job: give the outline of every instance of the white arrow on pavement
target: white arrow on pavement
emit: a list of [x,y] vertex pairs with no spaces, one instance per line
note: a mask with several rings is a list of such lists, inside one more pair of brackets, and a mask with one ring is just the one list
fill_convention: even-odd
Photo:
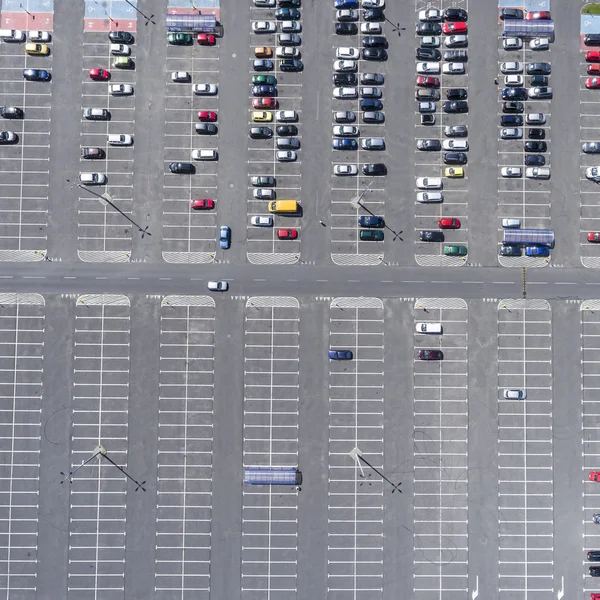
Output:
[[478,576],[476,576],[476,587],[474,591],[473,589],[472,596],[472,600],[476,600],[476,599],[478,596]]
[[561,579],[561,589],[558,591],[557,596],[558,600],[562,600],[562,599],[564,595],[564,576],[562,576]]

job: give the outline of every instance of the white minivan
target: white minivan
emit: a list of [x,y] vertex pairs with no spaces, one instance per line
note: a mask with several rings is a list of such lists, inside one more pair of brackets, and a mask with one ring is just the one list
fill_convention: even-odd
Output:
[[442,334],[442,327],[441,323],[423,322],[417,322],[416,325],[416,333],[435,334]]
[[192,152],[192,159],[196,160],[207,161],[213,161],[218,159],[218,155],[217,150],[211,149],[193,149]]

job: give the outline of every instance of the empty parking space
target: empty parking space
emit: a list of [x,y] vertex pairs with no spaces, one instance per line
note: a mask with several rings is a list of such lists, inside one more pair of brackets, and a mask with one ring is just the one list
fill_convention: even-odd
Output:
[[526,593],[533,600],[547,598],[554,588],[553,549],[553,492],[552,341],[551,306],[544,300],[506,300],[500,301],[498,308],[498,426],[499,592],[499,598],[507,600]]
[[[179,44],[168,44],[165,75],[166,97],[163,209],[163,260],[173,263],[205,263],[214,261],[218,249],[216,241],[219,212],[218,183],[218,146],[220,122],[218,85],[219,79],[219,46],[198,45],[195,35],[189,35],[189,43]],[[179,174],[170,172],[169,165],[175,163],[193,163],[193,174]],[[207,209],[199,209],[194,200],[212,200],[214,207]],[[211,150],[217,151],[214,157],[194,157],[194,151]]]
[[[112,146],[107,137],[112,134],[133,135],[135,123],[135,68],[123,69],[114,67],[114,62],[118,57],[110,53],[111,43],[106,32],[85,32],[84,37],[82,79],[82,111],[80,173],[102,173],[106,178],[106,185],[79,186],[78,230],[78,255],[81,260],[89,262],[124,262],[129,260],[131,253],[131,224],[119,211],[131,216],[133,205],[133,148],[129,146]],[[88,109],[104,109],[108,112],[105,118],[96,121],[85,116]],[[119,84],[131,86],[133,94],[119,95],[110,92]],[[130,45],[132,61],[135,65],[135,45]],[[91,69],[103,69],[100,75]],[[83,157],[85,148],[92,150]]]
[[0,383],[0,494],[0,518],[2,522],[0,537],[0,587],[7,598],[17,597],[26,600],[37,598],[37,546],[39,502],[40,441],[41,435],[43,337],[44,333],[45,313],[44,299],[39,294],[0,294],[0,371],[2,375]]
[[[76,301],[74,344],[73,403],[71,431],[71,471],[93,456],[101,445],[114,462],[126,469],[128,452],[128,429],[130,306],[128,298],[120,295],[81,295]],[[68,560],[68,597],[76,600],[97,599],[99,594],[106,599],[122,597],[124,585],[127,478],[107,460],[98,456],[73,476],[70,488],[70,530]]]
[[[441,597],[458,600],[464,598],[468,587],[468,375],[467,350],[468,310],[463,299],[420,298],[415,302],[414,367],[414,546],[413,550],[414,572],[414,596],[416,600],[428,600],[433,591]],[[423,332],[423,323],[432,328],[430,332]],[[443,353],[435,357],[432,351]]]
[[0,261],[38,261],[44,258],[47,246],[50,115],[52,82],[27,80],[22,76],[25,69],[46,70],[51,79],[53,58],[53,43],[47,42],[50,52],[49,56],[33,56],[26,53],[24,43],[4,43],[0,43],[0,86],[2,90],[2,104],[7,107],[13,107],[23,112],[15,118],[2,118],[2,130],[8,132],[12,141],[3,141],[0,147],[0,179],[2,183],[0,194]]
[[166,296],[161,303],[160,326],[160,343],[157,504],[156,561],[155,590],[165,597],[176,598],[186,597],[207,598],[210,590],[211,528],[212,500],[212,452],[213,430],[215,305],[213,298],[204,296]]
[[[327,583],[329,600],[363,599],[368,600],[381,597],[383,589],[384,491],[384,483],[375,469],[381,472],[384,461],[384,306],[379,298],[336,298],[331,301],[329,316],[329,350],[353,353],[351,358],[329,359],[329,461],[328,488]],[[359,453],[366,462],[354,457]]]
[[[243,458],[245,466],[298,466],[299,303],[294,297],[252,297],[246,302],[244,332],[244,383]],[[247,600],[261,600],[266,597],[282,600],[290,597],[297,587],[297,569],[298,501],[296,487],[252,485],[244,487],[242,500],[242,596]]]

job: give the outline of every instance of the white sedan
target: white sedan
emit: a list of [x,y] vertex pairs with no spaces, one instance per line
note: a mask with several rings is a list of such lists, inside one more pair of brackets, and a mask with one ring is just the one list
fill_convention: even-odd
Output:
[[531,113],[527,114],[526,119],[527,124],[531,124],[542,125],[546,123],[546,118],[545,114],[541,113]]
[[251,219],[251,225],[259,227],[273,227],[273,218],[270,216],[253,216]]
[[282,46],[276,48],[276,56],[279,58],[300,58],[301,54],[300,55],[300,50],[296,47],[286,47],[288,46],[280,47]]
[[338,125],[333,127],[333,135],[341,137],[354,137],[359,135],[359,127],[352,125]]
[[425,22],[439,22],[443,20],[443,14],[441,10],[436,8],[431,8],[420,11],[418,16],[420,21]]
[[549,49],[549,40],[545,38],[535,38],[530,41],[529,46],[531,50],[540,51],[544,51]]
[[588,167],[586,170],[585,175],[586,173],[586,178],[592,181],[596,182],[600,182],[600,166],[595,166],[591,167]]
[[252,31],[255,33],[272,33],[276,32],[276,21],[256,21],[252,23]]
[[523,46],[523,42],[521,38],[506,38],[503,42],[503,46],[505,50],[520,50]]
[[336,164],[333,168],[334,175],[339,176],[353,176],[357,175],[358,171],[357,165],[353,164]]
[[380,35],[382,32],[382,27],[380,23],[374,22],[365,22],[361,24],[361,33],[364,34]]
[[267,8],[276,6],[276,0],[254,0],[254,5],[257,7],[263,7]]
[[501,172],[502,177],[509,178],[515,178],[522,177],[522,168],[520,167],[502,167]]
[[29,31],[28,35],[29,41],[42,42],[51,42],[51,34],[46,31],[41,31]]
[[176,71],[171,74],[171,78],[173,82],[188,82],[190,79],[190,75],[188,72],[182,71]]
[[447,63],[443,65],[443,74],[451,74],[456,75],[465,73],[465,65],[462,63],[455,62],[451,63]]
[[546,167],[530,167],[532,168],[527,168],[525,174],[527,178],[540,179],[550,179],[550,168]]
[[109,89],[110,93],[114,96],[124,96],[133,95],[134,89],[132,85],[128,84],[110,84]]
[[367,9],[376,8],[384,9],[385,7],[385,0],[362,0],[362,4],[361,5],[363,9]]
[[519,62],[504,62],[500,64],[500,69],[503,74],[519,74],[523,72],[523,63]]
[[467,140],[461,139],[452,139],[448,140],[443,140],[442,145],[443,150],[459,151],[468,151],[469,148]]
[[209,291],[212,291],[223,292],[228,290],[229,286],[228,282],[223,280],[221,281],[208,281],[207,286]]
[[218,92],[218,87],[216,84],[202,83],[200,84],[194,84],[192,89],[194,94],[199,95],[216,95]]
[[419,189],[442,189],[442,179],[439,177],[421,177],[416,179],[416,184]]
[[276,157],[279,162],[293,162],[297,160],[297,154],[295,151],[291,151],[287,150],[288,151],[277,151],[276,153]]
[[440,64],[436,62],[421,62],[416,64],[416,72],[419,74],[440,74]]
[[357,70],[357,65],[356,61],[352,60],[335,60],[333,66],[334,70],[337,72],[353,72]]
[[352,47],[338,47],[336,50],[336,58],[340,59],[344,59],[357,60],[360,54],[358,48]]

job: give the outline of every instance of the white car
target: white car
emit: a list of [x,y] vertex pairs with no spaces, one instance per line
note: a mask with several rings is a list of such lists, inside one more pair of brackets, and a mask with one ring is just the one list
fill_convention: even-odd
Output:
[[199,95],[216,95],[218,92],[218,87],[216,84],[202,83],[200,84],[194,84],[192,89],[194,94]]
[[110,84],[109,89],[110,93],[114,96],[124,96],[133,95],[134,89],[132,85],[128,84]]
[[130,46],[123,44],[110,44],[110,51],[112,55],[121,56],[128,56],[131,54],[131,50]]
[[208,281],[207,286],[208,290],[211,291],[223,292],[228,290],[229,286],[228,282],[226,281]]
[[40,42],[51,42],[51,36],[50,32],[44,31],[29,31],[28,35],[29,41]]
[[358,97],[358,93],[357,88],[353,87],[338,87],[333,89],[333,97],[337,99],[355,99]]
[[257,7],[263,7],[268,8],[275,7],[276,5],[276,0],[254,0],[254,6]]
[[502,396],[506,399],[521,400],[526,399],[527,395],[525,389],[505,389]]
[[190,75],[188,72],[182,71],[176,71],[171,74],[171,78],[173,82],[188,82],[190,79]]
[[501,139],[521,139],[523,135],[523,128],[503,128],[500,132]]
[[416,72],[419,74],[440,74],[440,64],[436,62],[421,62],[416,64]]
[[290,33],[300,33],[302,30],[302,24],[298,21],[292,20],[290,21],[279,21],[279,25],[281,32]]
[[301,54],[299,49],[297,47],[281,46],[276,48],[276,56],[279,58],[300,58]]
[[517,74],[513,74],[504,76],[504,85],[507,87],[522,87],[524,83],[524,79],[523,75]]
[[500,69],[503,74],[517,74],[523,72],[523,63],[519,62],[504,62],[500,64]]
[[358,171],[357,165],[353,164],[334,164],[333,171],[334,175],[339,176],[353,176],[357,175]]
[[416,184],[419,189],[442,189],[443,186],[441,177],[421,177],[416,179]]
[[363,9],[378,8],[384,9],[385,7],[385,0],[362,0],[362,2],[361,6]]
[[270,216],[252,216],[251,219],[251,225],[259,227],[273,227],[273,218]]
[[432,192],[421,192],[417,193],[417,201],[423,203],[436,203],[443,202],[443,194],[440,192],[434,191]]
[[357,65],[356,61],[352,60],[335,60],[333,66],[334,70],[337,72],[352,72],[357,70]]
[[591,167],[588,167],[586,170],[585,175],[586,173],[586,178],[592,181],[596,182],[600,182],[600,166],[595,166]]
[[531,113],[527,114],[526,119],[527,124],[532,124],[541,125],[546,123],[546,118],[545,114],[541,113]]
[[529,42],[529,46],[531,50],[538,51],[544,51],[549,49],[549,40],[545,38],[534,38]]
[[287,150],[285,151],[276,151],[276,157],[279,162],[293,162],[297,160],[297,153],[294,151]]
[[360,55],[358,48],[352,47],[338,47],[336,50],[336,58],[341,59],[357,60]]
[[380,35],[382,32],[382,27],[380,23],[374,22],[363,22],[360,29],[362,34]]
[[468,141],[464,139],[450,139],[448,140],[443,140],[442,145],[443,150],[459,151],[468,151],[469,147],[468,145]]
[[133,137],[128,134],[109,134],[107,137],[107,141],[109,145],[116,146],[129,146],[133,145]]
[[80,182],[85,185],[102,185],[106,183],[107,179],[105,173],[93,172],[82,172],[79,176]]
[[505,228],[520,228],[521,226],[521,220],[517,218],[506,218],[502,219],[502,227]]
[[416,322],[415,329],[416,333],[435,334],[442,334],[442,327],[441,323],[429,322]]
[[333,127],[333,135],[343,137],[354,137],[359,135],[359,127],[352,125],[337,125]]
[[296,111],[292,110],[281,110],[276,112],[276,120],[279,122],[295,122],[299,119]]
[[503,48],[506,50],[520,50],[523,46],[523,42],[521,38],[507,38],[503,40]]
[[531,167],[526,169],[525,174],[527,178],[540,179],[550,179],[550,168],[546,167]]
[[358,21],[359,17],[359,11],[356,9],[341,9],[336,11],[336,19],[339,21]]
[[418,15],[419,21],[426,22],[439,22],[443,20],[443,14],[441,10],[436,8],[430,8],[425,10],[421,10]]
[[522,168],[520,167],[502,167],[501,172],[502,177],[509,178],[517,178],[522,177]]
[[419,113],[432,113],[436,111],[436,106],[435,102],[429,101],[422,101],[424,102],[419,102],[418,109]]
[[462,34],[458,34],[456,35],[450,35],[445,38],[444,45],[451,48],[456,47],[465,47],[468,43],[468,39],[466,35]]
[[441,40],[439,36],[425,36],[420,39],[421,47],[426,48],[439,48]]
[[252,31],[255,33],[272,33],[276,32],[276,21],[253,21],[252,24]]
[[443,73],[448,74],[452,74],[456,75],[465,73],[465,67],[464,63],[452,62],[454,63],[445,63],[443,66]]
[[270,188],[258,188],[253,191],[253,197],[259,200],[274,200],[276,196],[275,190]]

